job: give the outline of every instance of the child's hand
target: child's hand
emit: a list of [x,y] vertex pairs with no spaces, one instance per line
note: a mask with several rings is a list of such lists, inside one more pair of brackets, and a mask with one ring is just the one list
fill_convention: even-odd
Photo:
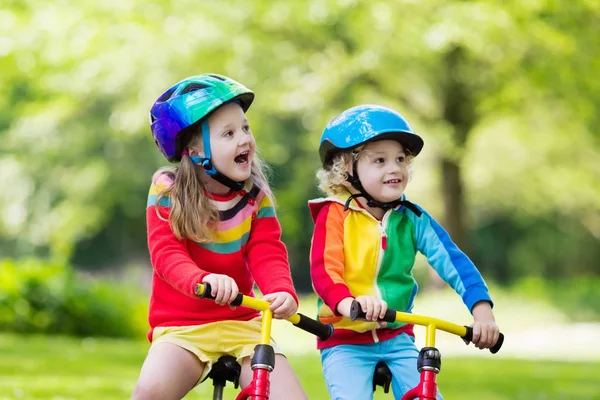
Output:
[[[337,306],[338,312],[345,317],[350,318],[350,307],[353,299],[355,300],[360,304],[362,309],[366,314],[365,320],[372,321],[377,321],[384,318],[386,312],[388,307],[387,303],[383,300],[373,296],[358,296],[356,299],[348,298],[343,299]],[[387,323],[382,320],[378,325],[385,327]]]
[[202,283],[208,283],[211,287],[211,293],[215,298],[215,303],[222,305],[228,304],[235,299],[239,292],[236,282],[230,276],[219,274],[208,274],[202,279]]
[[[477,302],[473,309],[474,324],[471,325],[473,329],[473,342],[476,347],[480,349],[484,349],[489,348],[496,344],[499,336],[499,328],[495,321],[495,319],[490,305],[487,301]],[[468,344],[470,342],[464,341]]]
[[279,319],[285,319],[291,316],[297,312],[298,306],[292,295],[286,292],[273,292],[275,293],[266,294],[262,299],[271,303],[269,309],[273,311],[273,317]]

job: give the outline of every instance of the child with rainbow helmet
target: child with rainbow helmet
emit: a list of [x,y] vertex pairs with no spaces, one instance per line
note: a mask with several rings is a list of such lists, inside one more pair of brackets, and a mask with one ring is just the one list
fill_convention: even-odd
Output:
[[183,147],[190,128],[200,121],[202,137],[205,153],[205,157],[191,156],[193,162],[201,165],[209,176],[234,190],[240,190],[245,182],[236,182],[215,169],[211,161],[210,133],[207,116],[212,112],[228,102],[235,101],[239,103],[245,114],[254,100],[254,93],[239,82],[225,76],[214,74],[205,74],[187,78],[178,82],[162,94],[152,106],[150,113],[151,130],[156,144],[169,162],[179,162],[185,151]]
[[[146,209],[148,246],[153,269],[152,290],[149,309],[150,330],[148,336],[151,346],[132,395],[134,399],[159,398],[182,398],[196,385],[204,380],[219,357],[225,354],[233,356],[241,365],[240,385],[247,386],[251,378],[250,357],[261,338],[260,313],[244,307],[222,307],[235,299],[238,293],[253,297],[255,282],[269,303],[274,318],[286,319],[297,311],[298,301],[292,281],[286,248],[281,239],[281,228],[276,216],[270,189],[255,151],[255,141],[245,114],[254,98],[254,93],[241,84],[227,77],[213,74],[204,74],[184,79],[165,91],[152,106],[150,120],[153,137],[162,154],[171,162],[181,162],[175,167],[160,168],[153,176]],[[306,399],[306,395],[289,363],[272,340],[277,368],[271,374],[271,399]],[[193,289],[199,282],[210,284],[215,301],[198,298]]]
[[[489,348],[496,343],[499,333],[491,308],[492,304],[486,284],[474,264],[452,241],[444,229],[421,206],[407,201],[404,192],[410,176],[409,163],[422,150],[423,140],[416,134],[403,116],[391,109],[376,105],[361,105],[342,112],[325,127],[318,150],[324,167],[318,172],[319,186],[329,197],[308,201],[314,224],[310,261],[313,288],[318,295],[318,314],[321,322],[334,324],[334,335],[326,342],[318,341],[324,376],[331,398],[337,400],[372,399],[372,379],[375,366],[380,362],[386,362],[393,375],[392,385],[395,398],[400,398],[420,381],[417,366],[418,350],[415,345],[412,325],[395,323],[379,325],[376,321],[384,316],[388,307],[405,312],[411,312],[418,287],[412,273],[417,251],[425,255],[429,263],[460,296],[474,318],[474,344],[480,348]],[[355,299],[366,314],[366,321],[350,321],[350,306]]]

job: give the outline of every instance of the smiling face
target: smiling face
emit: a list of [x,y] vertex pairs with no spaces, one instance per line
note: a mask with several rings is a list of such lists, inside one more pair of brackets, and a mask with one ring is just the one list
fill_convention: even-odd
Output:
[[399,199],[403,194],[409,179],[409,163],[403,147],[398,141],[392,140],[381,140],[368,143],[361,152],[357,162],[357,172],[364,189],[376,200],[380,202],[390,202]]
[[[216,170],[233,180],[239,182],[247,180],[251,174],[251,167],[255,152],[255,141],[248,122],[242,109],[239,104],[233,102],[222,106],[210,115],[208,119],[209,124],[210,138],[211,161]],[[212,179],[206,179],[207,187],[211,192],[222,193],[229,191],[228,187]],[[205,157],[202,141],[198,139],[198,144],[191,147],[191,154],[196,154]]]

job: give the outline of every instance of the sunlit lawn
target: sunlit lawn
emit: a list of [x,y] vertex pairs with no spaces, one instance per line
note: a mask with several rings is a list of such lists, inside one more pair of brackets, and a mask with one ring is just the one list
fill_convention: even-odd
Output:
[[[147,348],[146,342],[102,339],[79,339],[59,337],[0,335],[0,399],[51,399],[55,400],[78,399],[127,399],[136,379]],[[455,358],[445,357],[442,372],[439,376],[439,384],[446,399],[509,400],[600,399],[600,363],[565,363],[545,361],[528,361],[486,358]],[[328,399],[321,375],[317,353],[310,353],[306,355],[294,355],[290,358],[310,399]],[[203,384],[187,397],[191,399],[211,399],[211,384]],[[377,393],[375,399],[392,399],[392,394]],[[226,390],[225,399],[234,399],[234,390]]]

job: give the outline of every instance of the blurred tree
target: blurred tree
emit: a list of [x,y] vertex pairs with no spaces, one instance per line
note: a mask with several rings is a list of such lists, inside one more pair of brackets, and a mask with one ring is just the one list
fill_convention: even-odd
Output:
[[[573,261],[586,264],[581,273],[600,270],[598,262],[577,255],[600,239],[600,172],[596,158],[600,150],[597,109],[600,104],[600,84],[594,75],[599,66],[599,6],[594,1],[576,0],[567,6],[551,2],[389,2],[324,0],[311,2],[236,0],[216,2],[115,0],[99,3],[63,2],[43,4],[31,1],[9,2],[0,13],[0,136],[2,140],[0,174],[6,190],[0,195],[0,249],[4,255],[38,254],[93,267],[118,263],[135,254],[145,254],[143,211],[150,175],[164,161],[151,142],[146,115],[153,100],[172,83],[185,76],[210,71],[227,74],[255,89],[258,98],[248,114],[261,152],[273,166],[273,178],[284,235],[300,285],[308,289],[307,261],[312,226],[305,201],[317,195],[314,176],[318,164],[318,138],[327,121],[345,108],[361,103],[380,103],[402,111],[426,141],[425,151],[415,162],[416,179],[409,186],[409,196],[439,216],[459,245],[472,248],[483,269],[504,268],[492,254],[507,254],[511,278],[527,272],[519,264],[525,259],[536,259],[543,268],[537,274],[565,274],[566,266],[556,270],[543,267],[549,257],[533,245],[527,251],[508,238],[549,231],[566,221],[579,240],[567,241]],[[508,227],[522,225],[519,221],[538,221],[528,228],[488,231],[500,220]],[[506,280],[510,277],[496,272],[497,279]]]

